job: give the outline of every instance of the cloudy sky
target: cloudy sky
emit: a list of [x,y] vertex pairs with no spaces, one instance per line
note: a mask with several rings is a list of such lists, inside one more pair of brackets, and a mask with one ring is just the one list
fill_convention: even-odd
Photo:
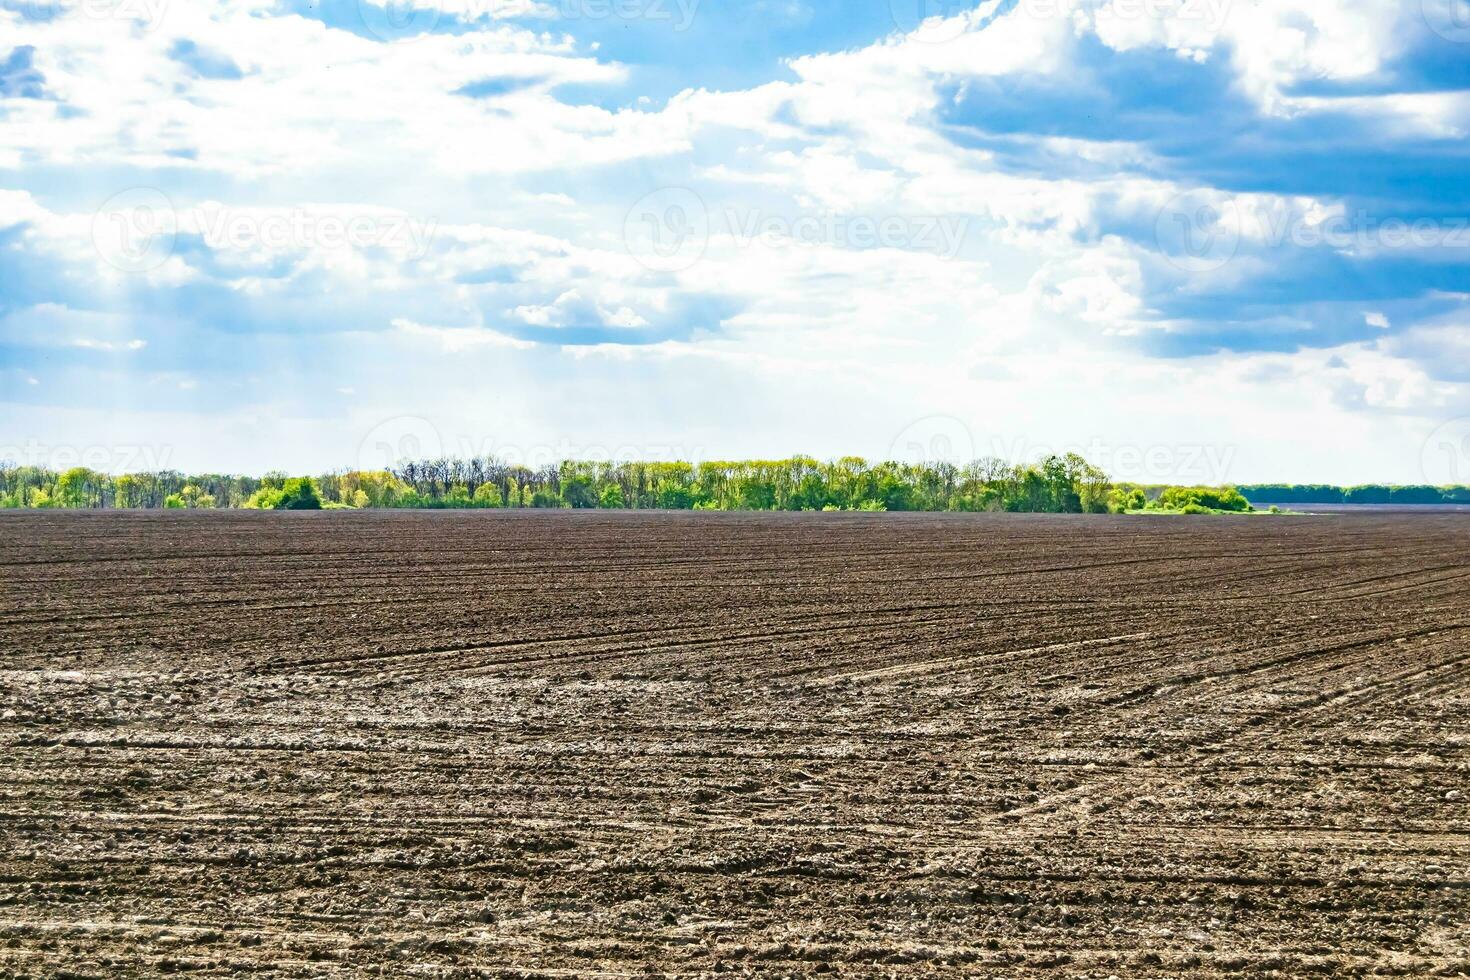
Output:
[[0,454],[35,462],[252,471],[381,465],[400,451],[488,453],[535,462],[554,457],[1008,456],[1078,448],[1119,477],[1160,480],[1470,481],[1470,3],[1462,0],[686,0],[168,0],[0,0]]

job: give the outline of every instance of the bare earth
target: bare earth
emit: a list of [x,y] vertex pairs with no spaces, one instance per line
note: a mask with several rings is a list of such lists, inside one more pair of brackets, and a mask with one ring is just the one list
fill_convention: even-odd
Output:
[[1470,975],[1470,519],[1454,514],[1201,519],[556,513],[42,514],[0,516],[0,977],[193,975],[459,977],[686,975],[901,976]]

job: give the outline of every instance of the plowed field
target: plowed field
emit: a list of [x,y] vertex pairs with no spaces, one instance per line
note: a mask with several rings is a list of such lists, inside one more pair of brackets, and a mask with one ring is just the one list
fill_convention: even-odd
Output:
[[1470,522],[1462,514],[1173,519],[992,516],[534,513],[39,513],[0,518],[0,976],[253,975],[291,977],[742,975],[803,976],[1470,974]]

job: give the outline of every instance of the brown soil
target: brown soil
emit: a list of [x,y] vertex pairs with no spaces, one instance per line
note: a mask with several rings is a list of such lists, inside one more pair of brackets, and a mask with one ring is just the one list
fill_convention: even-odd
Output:
[[1470,974],[1470,523],[1461,515],[1163,519],[838,515],[634,515],[594,513],[15,514],[0,520],[0,977],[256,974],[287,977],[740,975],[807,976]]

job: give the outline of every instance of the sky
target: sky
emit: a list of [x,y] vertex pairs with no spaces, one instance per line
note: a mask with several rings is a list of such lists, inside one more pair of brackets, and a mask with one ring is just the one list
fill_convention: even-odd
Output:
[[379,468],[405,455],[490,455],[535,465],[562,458],[720,459],[850,455],[911,460],[1080,452],[1118,478],[1154,482],[1470,482],[1470,0],[391,0],[0,0],[0,457],[48,466],[246,472]]

